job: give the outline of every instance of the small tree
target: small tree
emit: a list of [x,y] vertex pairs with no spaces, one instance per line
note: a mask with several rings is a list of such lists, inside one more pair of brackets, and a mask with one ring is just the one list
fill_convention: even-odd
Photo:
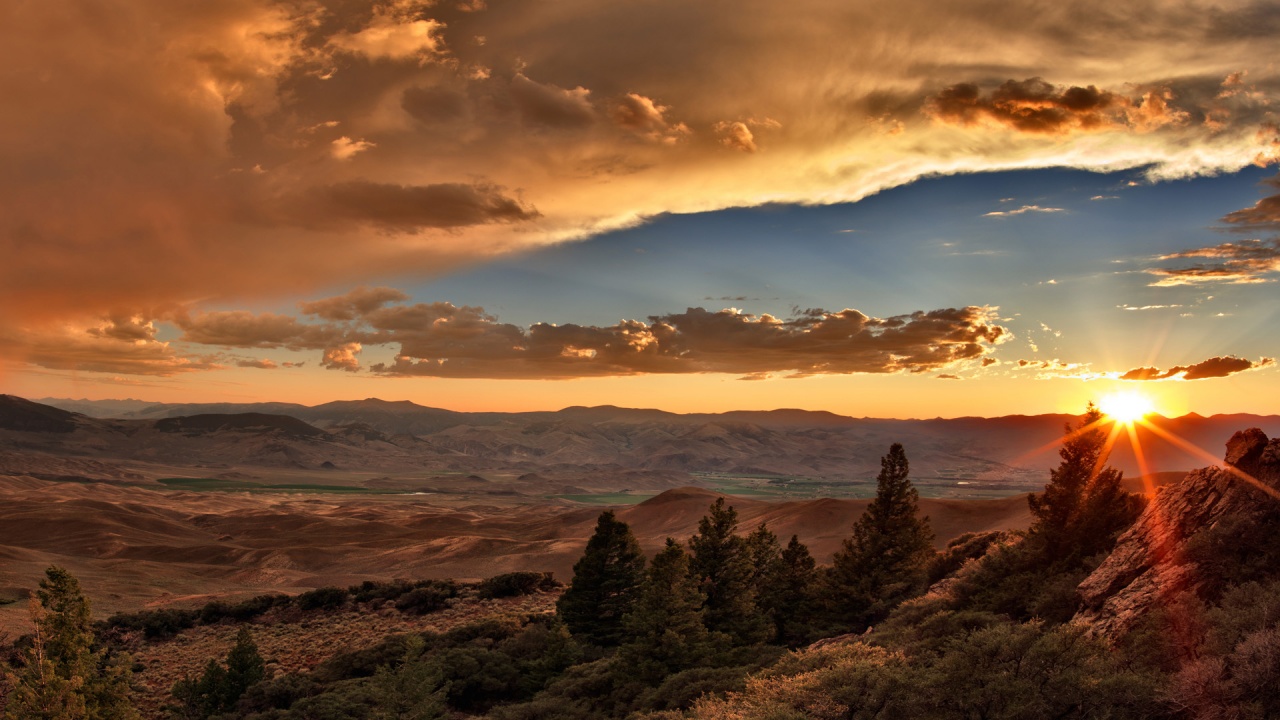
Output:
[[917,589],[924,581],[927,563],[932,554],[933,534],[927,518],[917,518],[918,494],[908,478],[909,466],[902,444],[894,443],[881,461],[881,470],[877,478],[877,494],[853,528],[852,536],[844,541],[842,550],[836,553],[830,573],[830,600],[838,623],[855,627],[869,622],[882,615]]
[[703,596],[695,580],[690,576],[690,558],[678,542],[668,537],[666,546],[653,560],[647,574],[647,578],[631,611],[623,621],[629,640],[620,648],[618,657],[627,671],[648,682],[655,682],[673,673],[699,665],[706,660],[711,651],[709,636],[703,621]]
[[612,511],[605,511],[599,516],[594,534],[590,539],[583,555],[574,566],[574,577],[569,587],[557,601],[557,611],[572,633],[596,645],[609,646],[620,644],[624,636],[622,620],[631,609],[644,578],[645,557],[635,537],[626,523],[617,520]]
[[249,688],[266,678],[266,666],[248,628],[242,626],[237,634],[236,641],[226,658],[225,665],[211,658],[200,678],[189,677],[179,681],[174,686],[170,694],[182,705],[171,709],[174,716],[179,718],[200,720],[232,710],[240,699]]
[[698,531],[689,541],[691,558],[690,571],[705,596],[704,619],[708,630],[726,634],[735,645],[748,645],[764,641],[768,636],[768,627],[757,605],[753,581],[756,571],[751,551],[746,541],[737,535],[737,514],[733,507],[726,507],[722,496],[709,509],[709,513],[700,520]]
[[1067,568],[1079,567],[1083,559],[1111,548],[1118,534],[1133,523],[1143,506],[1143,499],[1121,488],[1122,472],[1106,464],[1109,448],[1107,433],[1102,428],[1102,413],[1091,402],[1075,430],[1066,425],[1064,441],[1059,451],[1061,463],[1050,471],[1050,479],[1043,492],[1027,497],[1034,520],[1028,533],[1033,547],[1040,550],[1043,560]]
[[64,569],[51,565],[30,604],[34,628],[32,646],[22,656],[22,667],[16,672],[6,672],[13,688],[7,700],[4,718],[8,720],[79,720],[83,718],[98,720],[132,720],[139,717],[129,702],[129,666],[127,657],[113,657],[104,649],[95,647],[95,639],[90,626],[91,613],[89,601],[84,596],[76,579]]

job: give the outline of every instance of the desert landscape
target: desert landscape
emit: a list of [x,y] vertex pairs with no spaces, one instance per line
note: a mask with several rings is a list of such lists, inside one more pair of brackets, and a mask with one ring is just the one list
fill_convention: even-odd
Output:
[[[938,548],[964,533],[1026,528],[1031,520],[1025,494],[1042,488],[1068,416],[912,421],[859,420],[830,414],[789,411],[698,416],[613,408],[572,408],[554,413],[468,414],[373,400],[309,408],[285,405],[134,407],[60,401],[103,418],[3,395],[0,399],[0,574],[0,626],[19,633],[28,623],[23,599],[51,563],[70,569],[93,597],[98,615],[144,607],[194,606],[208,601],[396,578],[474,580],[512,571],[549,571],[566,582],[601,509],[615,507],[650,555],[668,538],[689,535],[715,498],[726,496],[748,528],[764,523],[782,539],[796,534],[820,562],[828,562],[876,491],[872,471],[893,436],[905,440],[923,515],[930,518]],[[1280,416],[1189,417],[1151,420],[1202,442],[1243,423],[1280,433]],[[1180,479],[1198,460],[1146,432],[1150,488]],[[1145,482],[1131,475],[1128,487],[1141,491]]]

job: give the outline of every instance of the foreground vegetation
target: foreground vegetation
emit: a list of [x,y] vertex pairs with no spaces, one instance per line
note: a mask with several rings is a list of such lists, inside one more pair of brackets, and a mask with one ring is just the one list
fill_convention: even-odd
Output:
[[876,495],[829,566],[819,566],[795,535],[784,542],[763,525],[743,532],[734,509],[717,499],[690,538],[672,539],[649,561],[625,523],[605,511],[553,613],[484,618],[446,631],[404,634],[333,656],[307,671],[273,674],[253,635],[268,618],[352,608],[428,615],[470,599],[558,592],[558,584],[542,573],[512,573],[467,588],[447,581],[374,583],[185,609],[115,616],[93,628],[75,579],[52,567],[32,605],[36,633],[9,646],[4,718],[129,718],[129,639],[158,642],[197,626],[234,624],[240,627],[233,646],[172,687],[168,717],[273,720],[360,718],[441,718],[481,716],[498,720],[601,718],[703,719],[972,718],[1267,718],[1280,716],[1280,511],[1265,517],[1262,527],[1221,525],[1204,534],[1191,550],[1212,581],[1147,617],[1114,645],[1069,622],[1078,609],[1077,585],[1107,554],[1143,508],[1141,499],[1122,491],[1120,474],[1105,465],[1105,440],[1092,407],[1078,428],[1070,429],[1045,489],[1029,501],[1034,521],[1029,531],[966,535],[935,553],[928,520],[919,518],[905,450],[895,443],[882,460]]

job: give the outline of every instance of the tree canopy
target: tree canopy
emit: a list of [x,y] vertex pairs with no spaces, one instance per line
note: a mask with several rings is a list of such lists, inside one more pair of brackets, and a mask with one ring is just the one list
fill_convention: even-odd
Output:
[[612,511],[605,511],[599,516],[593,536],[589,539],[583,556],[575,563],[572,583],[557,602],[557,612],[573,634],[596,645],[611,646],[619,644],[624,636],[623,619],[630,609],[644,580],[645,557],[628,525],[617,519]]

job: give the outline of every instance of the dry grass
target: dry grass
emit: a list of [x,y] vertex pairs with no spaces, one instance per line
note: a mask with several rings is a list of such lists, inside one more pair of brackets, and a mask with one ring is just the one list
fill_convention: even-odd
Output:
[[[459,599],[448,609],[421,616],[404,614],[389,605],[381,609],[302,612],[288,609],[282,614],[268,615],[249,625],[270,672],[276,675],[308,671],[334,655],[373,646],[389,635],[420,632],[442,632],[486,618],[497,618],[551,612],[559,592],[550,592],[520,597],[483,600],[472,597]],[[232,646],[240,625],[227,623],[190,629],[169,640],[145,643],[135,639],[132,643],[135,662],[143,668],[135,674],[135,702],[145,718],[165,718],[161,708],[170,701],[170,689],[180,678],[201,673],[210,659],[223,659]]]

